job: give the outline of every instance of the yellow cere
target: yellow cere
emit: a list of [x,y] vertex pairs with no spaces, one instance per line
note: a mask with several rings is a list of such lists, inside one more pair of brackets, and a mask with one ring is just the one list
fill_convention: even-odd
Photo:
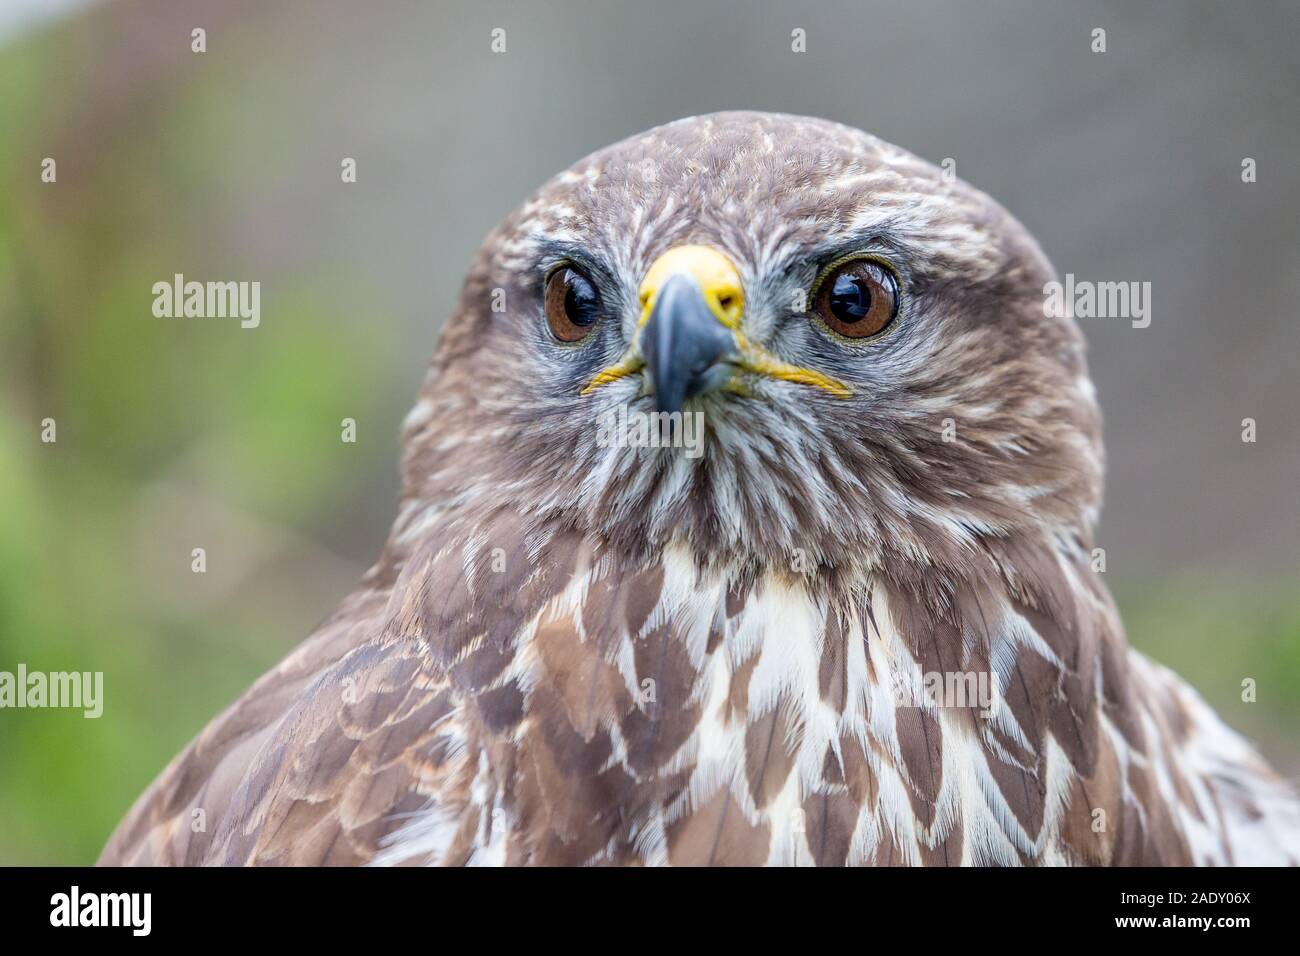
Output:
[[656,260],[647,273],[639,289],[639,295],[642,308],[640,324],[645,325],[654,306],[658,289],[672,275],[682,273],[690,275],[696,280],[711,311],[723,325],[734,330],[738,327],[744,304],[742,284],[738,270],[724,254],[708,246],[696,245],[685,245],[670,249]]

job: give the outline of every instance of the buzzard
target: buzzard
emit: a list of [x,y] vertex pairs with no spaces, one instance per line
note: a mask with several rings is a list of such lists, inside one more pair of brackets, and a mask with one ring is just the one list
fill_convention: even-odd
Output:
[[[1300,855],[1300,806],[1289,787],[1175,675],[1131,650],[1092,556],[1103,470],[1099,414],[1076,324],[1043,308],[1052,268],[1029,233],[991,198],[891,144],[831,121],[736,111],[680,120],[599,151],[549,182],[490,234],[477,256],[403,435],[401,507],[380,559],[321,628],[202,731],[141,797],[104,849],[103,864],[434,864],[921,865],[1294,863]],[[691,421],[704,425],[697,448],[682,441]]]

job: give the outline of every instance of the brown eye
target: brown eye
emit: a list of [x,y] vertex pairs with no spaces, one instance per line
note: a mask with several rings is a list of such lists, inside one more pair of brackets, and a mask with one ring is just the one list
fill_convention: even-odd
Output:
[[593,284],[583,275],[572,267],[565,266],[555,270],[548,279],[545,291],[545,309],[548,323],[555,337],[564,342],[575,342],[584,338],[593,331],[601,312],[601,299]]
[[864,338],[878,333],[891,323],[897,314],[899,306],[899,292],[894,273],[881,264],[872,260],[860,259],[847,262],[837,268],[819,284],[813,307],[830,329],[844,336],[852,338]]

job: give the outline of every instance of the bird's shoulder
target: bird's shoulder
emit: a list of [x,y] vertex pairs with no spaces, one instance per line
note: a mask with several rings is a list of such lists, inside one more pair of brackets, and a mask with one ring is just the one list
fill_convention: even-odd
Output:
[[100,858],[101,865],[320,865],[366,863],[401,812],[420,809],[440,766],[436,727],[452,710],[445,686],[434,674],[419,643],[382,632],[384,596],[363,589],[348,600],[322,627],[206,726],[145,791],[110,839]]

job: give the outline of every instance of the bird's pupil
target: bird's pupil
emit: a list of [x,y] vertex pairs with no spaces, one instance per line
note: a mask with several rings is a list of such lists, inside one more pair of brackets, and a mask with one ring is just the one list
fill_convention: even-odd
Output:
[[567,277],[564,305],[566,315],[576,326],[590,326],[598,316],[599,299],[594,289],[589,282],[574,273],[570,272]]
[[829,298],[829,304],[835,317],[845,323],[853,323],[861,320],[871,311],[871,292],[861,280],[847,275],[841,275],[835,279]]

